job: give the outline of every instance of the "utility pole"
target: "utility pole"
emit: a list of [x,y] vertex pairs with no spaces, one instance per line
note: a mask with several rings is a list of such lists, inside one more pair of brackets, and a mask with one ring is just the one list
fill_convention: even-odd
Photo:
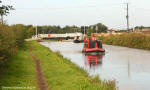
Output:
[[86,37],[86,26],[84,26],[84,37]]
[[86,30],[85,32],[85,27],[87,26],[81,26],[81,30],[83,30],[83,33],[85,37]]
[[127,30],[129,33],[129,11],[128,13],[129,9],[129,3],[125,3],[127,4],[127,17],[126,15],[127,23]]
[[96,33],[98,33],[98,26],[96,24]]
[[83,26],[84,32],[85,35],[85,26]]
[[37,31],[37,24],[36,27],[36,38],[38,38]]

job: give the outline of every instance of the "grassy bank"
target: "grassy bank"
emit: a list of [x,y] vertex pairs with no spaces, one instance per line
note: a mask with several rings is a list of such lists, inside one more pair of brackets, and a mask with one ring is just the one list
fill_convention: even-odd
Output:
[[[31,90],[35,90],[37,89],[36,86],[37,88],[36,82],[35,65],[31,55],[30,55],[28,47],[30,46],[26,43],[25,43],[23,47],[19,50],[17,51],[16,55],[12,57],[6,65],[0,68],[0,90],[18,90],[17,87],[26,88],[28,88],[24,90],[28,90],[32,88],[34,88]],[[11,87],[11,89],[1,88],[3,87]],[[12,89],[14,88],[16,87],[16,89]]]
[[[37,57],[40,61],[41,66],[43,71],[44,76],[50,90],[115,90],[115,82],[113,81],[100,81],[98,77],[93,78],[89,77],[87,73],[82,69],[81,69],[74,64],[72,63],[68,60],[62,57],[59,53],[55,53],[51,51],[47,48],[41,45],[37,42],[36,41],[32,41],[32,42],[25,42],[25,45],[21,49],[17,51],[16,55],[12,57],[6,65],[0,68],[0,90],[20,90],[16,88],[22,88],[25,90],[38,90],[36,75],[35,67],[35,63],[32,58],[29,51],[29,43],[32,46],[33,52]],[[7,89],[10,88],[12,89]]]
[[132,33],[128,34],[124,34],[118,35],[113,35],[105,37],[104,36],[98,37],[100,40],[103,40],[103,43],[111,45],[123,46],[133,48],[143,49],[150,50],[150,36],[148,35],[137,33]]
[[114,90],[115,88],[115,82],[113,81],[101,81],[96,77],[97,78],[93,78],[89,77],[87,73],[82,69],[73,64],[68,60],[64,58],[58,53],[54,53],[47,48],[43,46],[36,42],[31,42],[32,48],[33,46],[33,51],[37,57],[38,58],[40,59],[42,70],[43,68],[43,73],[48,84],[48,87],[52,90]]

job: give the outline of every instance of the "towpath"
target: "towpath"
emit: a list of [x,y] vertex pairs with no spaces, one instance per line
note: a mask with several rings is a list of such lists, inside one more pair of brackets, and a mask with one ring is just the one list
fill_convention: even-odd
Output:
[[49,90],[48,87],[48,86],[43,75],[42,70],[40,65],[40,61],[38,59],[32,51],[32,46],[30,49],[30,52],[34,61],[35,61],[36,67],[36,71],[37,83],[39,90]]

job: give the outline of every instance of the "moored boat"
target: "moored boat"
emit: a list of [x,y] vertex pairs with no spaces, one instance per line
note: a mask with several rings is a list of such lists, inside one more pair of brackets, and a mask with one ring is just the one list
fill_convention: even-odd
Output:
[[75,37],[73,42],[76,43],[80,43],[84,41],[80,38],[82,37],[77,36]]

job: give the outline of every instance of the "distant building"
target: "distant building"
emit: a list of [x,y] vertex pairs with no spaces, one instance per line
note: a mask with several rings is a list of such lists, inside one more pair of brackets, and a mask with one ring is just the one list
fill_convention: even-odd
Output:
[[150,31],[150,27],[144,27],[140,26],[142,27],[135,27],[134,32],[149,32]]
[[142,33],[146,34],[150,34],[150,29],[145,29],[143,30],[142,28]]
[[140,31],[150,31],[150,29],[143,29]]
[[107,30],[107,33],[111,34],[116,33],[117,33],[117,30],[109,29],[111,30]]
[[118,30],[109,29],[111,30],[107,30],[107,33],[93,33],[92,36],[94,34],[96,37],[101,36],[108,37],[106,36],[114,35],[118,35],[123,34],[123,32],[119,32]]

